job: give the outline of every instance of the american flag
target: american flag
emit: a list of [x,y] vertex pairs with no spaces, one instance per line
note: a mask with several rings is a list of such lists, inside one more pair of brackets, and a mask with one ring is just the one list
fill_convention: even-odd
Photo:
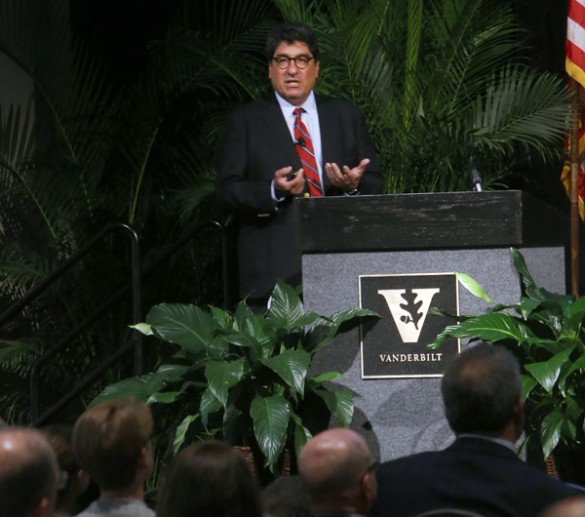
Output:
[[567,27],[566,46],[566,72],[583,86],[585,86],[585,0],[569,0]]
[[[565,65],[567,73],[571,78],[579,84],[578,89],[585,87],[585,0],[569,0],[568,9],[566,44],[566,56]],[[585,111],[580,107],[578,137],[579,166],[578,181],[578,209],[581,219],[585,220]],[[571,188],[571,164],[566,161],[561,176],[561,180],[570,196]]]

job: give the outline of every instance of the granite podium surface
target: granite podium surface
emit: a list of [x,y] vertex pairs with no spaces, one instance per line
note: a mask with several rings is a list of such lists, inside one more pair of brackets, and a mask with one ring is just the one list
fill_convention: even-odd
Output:
[[[296,239],[303,253],[303,287],[305,308],[325,315],[360,306],[359,277],[370,275],[419,275],[460,272],[468,274],[480,283],[491,297],[502,303],[515,303],[520,295],[520,283],[513,266],[509,247],[520,249],[536,282],[551,291],[566,293],[565,250],[569,240],[569,223],[563,215],[522,191],[495,191],[318,198],[299,199],[295,201]],[[374,454],[382,461],[421,451],[440,449],[449,444],[453,437],[444,416],[440,392],[440,378],[362,378],[360,329],[355,329],[338,337],[334,343],[316,356],[313,367],[316,371],[335,370],[344,373],[344,378],[338,382],[354,392],[355,412],[352,427],[365,436]],[[472,314],[483,310],[487,305],[460,287],[458,301],[460,314]]]

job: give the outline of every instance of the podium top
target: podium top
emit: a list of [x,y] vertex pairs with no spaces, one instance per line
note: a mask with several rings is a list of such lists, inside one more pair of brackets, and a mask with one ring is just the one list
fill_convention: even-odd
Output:
[[472,248],[548,246],[566,245],[569,240],[569,226],[568,217],[524,192],[515,190],[502,191],[431,193],[365,196],[354,196],[295,199],[294,212],[297,243],[303,252],[373,251],[381,250],[448,249]]

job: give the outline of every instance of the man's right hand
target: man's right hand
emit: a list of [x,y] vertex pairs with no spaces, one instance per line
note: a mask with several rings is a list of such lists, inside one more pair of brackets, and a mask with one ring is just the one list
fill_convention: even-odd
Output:
[[292,166],[288,166],[280,169],[275,172],[274,179],[274,187],[277,192],[285,192],[295,196],[303,195],[302,194],[304,190],[305,182],[304,174],[302,168],[294,171]]

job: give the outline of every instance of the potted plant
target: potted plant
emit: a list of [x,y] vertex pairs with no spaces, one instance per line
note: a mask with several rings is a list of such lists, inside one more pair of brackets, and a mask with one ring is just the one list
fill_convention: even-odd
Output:
[[172,404],[177,427],[174,443],[175,451],[180,447],[196,421],[200,433],[220,435],[234,445],[248,445],[261,452],[265,467],[273,470],[286,447],[297,451],[319,427],[328,425],[331,415],[339,426],[349,426],[353,415],[353,401],[351,391],[327,384],[341,376],[333,371],[313,375],[310,371],[312,356],[331,342],[337,333],[358,323],[360,318],[377,315],[365,308],[338,312],[328,317],[305,311],[299,296],[291,286],[279,281],[272,294],[270,307],[265,314],[254,314],[245,301],[241,301],[233,313],[216,307],[205,310],[194,305],[178,304],[160,304],[150,309],[145,322],[134,326],[143,333],[158,338],[163,347],[170,347],[172,356],[151,373],[119,382],[106,388],[96,401],[129,394],[153,404]]
[[499,304],[492,300],[475,281],[466,275],[457,274],[462,285],[475,295],[492,304],[486,312],[478,315],[458,317],[458,323],[447,327],[429,346],[436,349],[447,337],[484,340],[504,345],[516,352],[523,367],[523,393],[527,407],[527,440],[537,440],[545,459],[559,446],[582,447],[585,442],[584,422],[585,418],[585,331],[583,323],[585,315],[585,297],[577,299],[573,296],[553,293],[537,285],[528,270],[522,254],[512,247],[513,264],[521,280],[522,289],[519,301],[511,305]]

